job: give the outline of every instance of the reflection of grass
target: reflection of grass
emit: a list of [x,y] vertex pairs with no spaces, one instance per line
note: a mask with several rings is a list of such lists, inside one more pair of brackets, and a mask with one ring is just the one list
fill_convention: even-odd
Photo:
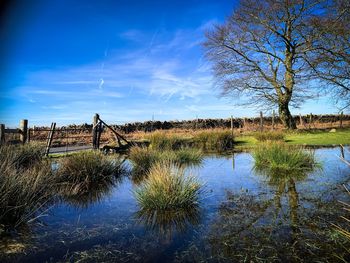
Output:
[[99,201],[106,196],[112,192],[113,188],[121,182],[123,177],[119,175],[114,177],[110,178],[112,180],[102,180],[98,183],[92,183],[87,185],[87,188],[83,189],[79,188],[75,188],[75,187],[68,183],[68,184],[62,183],[64,184],[59,185],[58,190],[60,197],[62,197],[64,201],[76,207],[86,208],[90,205]]
[[71,186],[73,192],[77,193],[81,193],[89,190],[90,186],[94,184],[99,184],[102,182],[113,182],[115,176],[121,174],[124,170],[123,166],[115,159],[111,159],[110,157],[106,156],[99,152],[95,151],[86,151],[61,159],[59,163],[58,174],[59,182]]
[[184,233],[190,225],[198,225],[199,221],[200,212],[198,206],[193,206],[185,209],[168,210],[164,210],[142,209],[136,213],[136,218],[148,228],[152,230],[165,237],[171,237],[174,232]]
[[187,208],[197,204],[199,200],[199,195],[201,186],[193,176],[185,176],[184,172],[184,168],[170,162],[159,162],[152,166],[149,172],[148,177],[135,191],[134,193],[141,209],[150,209],[165,210],[183,208]]
[[279,171],[283,172],[290,171],[311,171],[315,167],[316,163],[314,155],[312,152],[307,152],[302,149],[289,146],[283,143],[265,143],[260,145],[254,150],[253,155],[255,162],[255,167],[258,169],[267,169],[273,172],[277,172]]

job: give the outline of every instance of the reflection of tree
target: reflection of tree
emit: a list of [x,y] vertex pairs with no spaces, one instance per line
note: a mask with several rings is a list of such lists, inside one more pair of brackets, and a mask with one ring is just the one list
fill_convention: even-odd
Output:
[[191,226],[199,224],[200,218],[200,211],[197,206],[193,206],[186,209],[166,210],[148,210],[144,209],[137,212],[135,216],[148,230],[154,231],[162,237],[168,240],[176,233],[184,233]]
[[[254,260],[260,256],[272,261],[281,255],[292,258],[293,256],[288,248],[293,245],[293,242],[299,233],[298,228],[299,223],[298,216],[298,206],[299,199],[295,182],[299,180],[303,180],[306,176],[305,174],[282,174],[277,172],[273,173],[264,171],[258,171],[268,179],[268,184],[274,188],[275,193],[272,199],[262,196],[254,196],[246,193],[238,195],[228,193],[226,202],[221,205],[219,209],[219,218],[213,225],[209,238],[214,254],[225,259],[236,260]],[[283,213],[285,205],[283,204],[284,196],[288,199],[287,204],[287,208],[289,212],[287,218],[284,218]]]
[[[305,198],[302,193],[298,193],[296,185],[298,181],[303,181],[308,175],[304,173],[289,173],[258,171],[266,178],[268,183],[274,190],[272,198],[269,194],[257,196],[246,193],[239,194],[228,192],[226,201],[219,207],[219,215],[212,225],[208,237],[212,255],[221,261],[246,261],[250,262],[263,261],[279,261],[298,262],[311,256],[314,261],[333,262],[337,256],[342,257],[348,253],[348,243],[334,238],[329,222],[337,220],[338,207],[336,207],[337,202],[327,202],[311,197]],[[302,199],[303,206],[298,205]]]

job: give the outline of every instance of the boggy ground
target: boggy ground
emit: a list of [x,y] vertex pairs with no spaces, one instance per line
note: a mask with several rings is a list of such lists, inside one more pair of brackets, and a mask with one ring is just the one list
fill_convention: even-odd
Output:
[[332,224],[348,227],[347,222],[340,216],[348,216],[341,201],[348,202],[349,198],[342,185],[349,185],[349,167],[338,159],[340,148],[315,149],[315,156],[318,162],[322,163],[322,169],[317,169],[298,176],[260,173],[254,169],[254,162],[250,153],[237,153],[233,155],[210,155],[205,157],[200,167],[187,169],[188,173],[195,174],[201,182],[205,183],[205,190],[201,194],[199,206],[194,209],[184,209],[160,213],[141,210],[132,192],[141,182],[134,183],[132,176],[127,174],[110,184],[108,180],[83,195],[68,195],[54,203],[43,217],[26,225],[24,229],[19,229],[14,233],[1,237],[1,248],[0,257],[2,261],[19,262],[65,262],[69,261],[92,262],[100,261],[109,262],[270,262],[343,262],[349,258],[349,242],[336,229]]

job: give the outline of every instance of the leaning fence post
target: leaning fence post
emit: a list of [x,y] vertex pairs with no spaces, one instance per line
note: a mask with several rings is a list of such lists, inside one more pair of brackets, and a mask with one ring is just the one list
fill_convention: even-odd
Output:
[[343,128],[343,110],[340,114],[339,119],[340,117],[340,121],[339,126],[341,128]]
[[55,130],[56,124],[54,121],[51,125],[51,126],[47,139],[47,143],[45,152],[45,156],[48,156],[50,149],[53,138],[53,137]]
[[260,112],[260,130],[262,133],[263,129],[263,114],[261,110]]
[[3,145],[5,142],[5,126],[4,124],[0,124],[0,145]]
[[275,128],[275,110],[273,110],[272,117],[272,130],[276,129]]
[[22,144],[26,143],[27,139],[28,125],[28,120],[24,119],[23,118],[20,122],[20,140],[22,143]]

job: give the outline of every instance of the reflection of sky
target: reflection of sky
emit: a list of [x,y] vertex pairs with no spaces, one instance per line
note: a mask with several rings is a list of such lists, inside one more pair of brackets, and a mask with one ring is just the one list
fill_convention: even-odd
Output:
[[[219,98],[219,90],[214,88],[210,66],[203,56],[202,43],[204,39],[204,32],[216,22],[222,22],[236,4],[233,0],[148,1],[90,1],[50,1],[36,0],[34,1],[17,1],[4,12],[4,22],[0,37],[1,43],[0,54],[3,59],[0,66],[2,83],[0,93],[0,120],[8,125],[16,126],[20,118],[28,118],[33,125],[48,124],[55,120],[58,124],[91,122],[92,115],[97,111],[107,122],[118,123],[140,120],[150,120],[153,114],[156,120],[185,119],[220,117],[257,115],[252,109],[232,106],[237,101]],[[334,113],[335,109],[326,100],[307,104],[295,113]]]

